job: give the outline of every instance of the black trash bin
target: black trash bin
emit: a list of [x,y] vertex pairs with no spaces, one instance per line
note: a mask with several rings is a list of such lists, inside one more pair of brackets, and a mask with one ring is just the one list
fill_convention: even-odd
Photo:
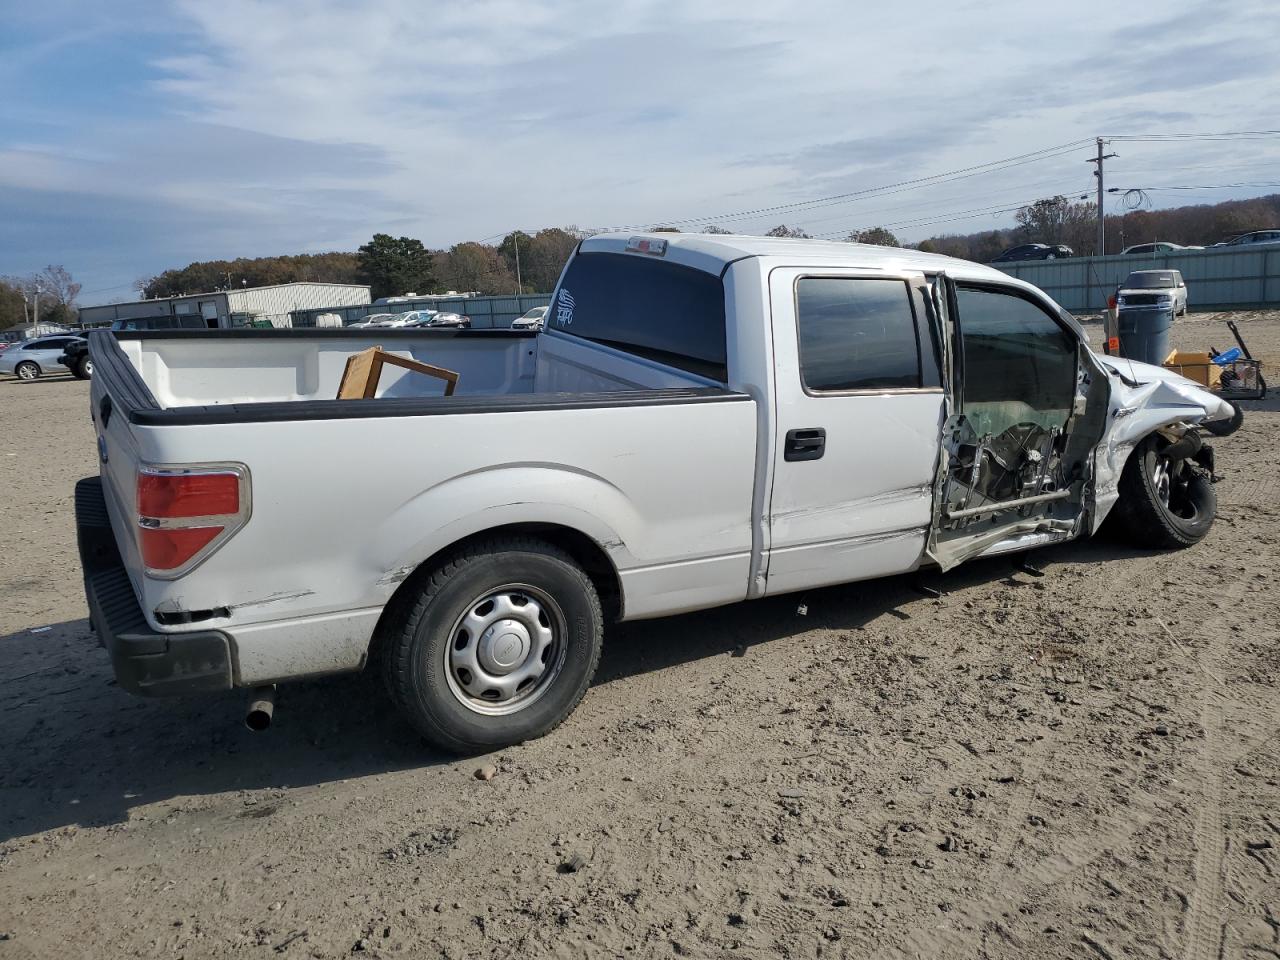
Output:
[[1118,315],[1118,331],[1120,343],[1120,355],[1132,360],[1158,365],[1162,364],[1170,352],[1170,330],[1173,320],[1173,307],[1137,306],[1120,308]]

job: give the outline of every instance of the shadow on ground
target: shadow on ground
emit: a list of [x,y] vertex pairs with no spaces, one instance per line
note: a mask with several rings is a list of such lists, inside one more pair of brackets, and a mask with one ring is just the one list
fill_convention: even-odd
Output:
[[[254,735],[243,728],[244,691],[190,700],[148,700],[133,697],[116,687],[107,657],[84,620],[16,632],[0,638],[0,777],[0,841],[74,824],[101,825],[125,821],[133,807],[179,797],[286,786],[299,787],[448,762],[448,758],[431,751],[391,709],[373,672],[285,686],[279,693],[275,724],[268,734]],[[929,601],[929,589],[951,593],[1005,579],[1011,589],[1025,589],[1033,577],[1016,569],[1020,558],[977,561],[944,575],[934,571],[817,590],[664,619],[616,625],[610,629],[595,686],[623,683],[630,677],[720,655],[751,657],[753,647],[815,629],[853,630],[886,615],[911,620],[910,604]],[[1139,553],[1102,539],[1041,551],[1034,556],[1051,581],[1056,563],[1102,563]]]
[[46,372],[34,380],[28,381],[21,380],[16,377],[7,375],[0,375],[0,388],[9,387],[20,389],[34,389],[39,387],[79,381],[77,377],[65,372],[60,373]]

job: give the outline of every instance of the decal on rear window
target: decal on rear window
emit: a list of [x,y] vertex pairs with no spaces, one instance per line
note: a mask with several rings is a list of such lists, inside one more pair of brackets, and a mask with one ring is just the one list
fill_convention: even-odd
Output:
[[562,288],[559,292],[557,299],[557,306],[556,321],[559,325],[567,326],[572,324],[575,304],[574,299],[567,289]]

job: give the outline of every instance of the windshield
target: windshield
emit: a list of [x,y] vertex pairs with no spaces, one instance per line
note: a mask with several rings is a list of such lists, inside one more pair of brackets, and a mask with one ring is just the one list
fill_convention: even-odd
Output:
[[1126,289],[1154,289],[1171,288],[1175,286],[1174,273],[1167,271],[1132,272],[1121,286]]

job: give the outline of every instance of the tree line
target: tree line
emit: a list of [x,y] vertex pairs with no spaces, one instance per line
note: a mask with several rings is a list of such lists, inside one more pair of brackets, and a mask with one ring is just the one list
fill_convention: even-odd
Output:
[[370,285],[372,299],[409,293],[424,295],[454,291],[493,295],[540,292],[552,289],[566,260],[585,232],[569,227],[544,229],[531,234],[520,231],[511,232],[496,246],[469,240],[446,249],[430,250],[418,239],[379,233],[356,251],[196,262],[141,280],[135,285],[145,298],[166,297],[246,286],[257,286],[306,281]]
[[[303,281],[370,285],[373,299],[413,292],[424,295],[452,291],[495,295],[550,292],[575,245],[592,231],[569,227],[510,232],[495,245],[469,240],[444,249],[430,250],[418,239],[379,233],[356,251],[201,261],[138,280],[134,285],[141,297],[154,298]],[[1152,210],[1139,209],[1107,215],[1107,253],[1117,253],[1127,246],[1160,240],[1186,245],[1207,245],[1243,232],[1280,226],[1280,193],[1253,199]],[[929,237],[911,247],[987,263],[1010,246],[1030,242],[1070,245],[1079,256],[1093,254],[1096,243],[1096,205],[1057,196],[1019,208],[1013,228]],[[40,322],[74,322],[81,286],[62,265],[53,266],[27,277],[0,277],[0,329],[31,321],[38,287]],[[844,240],[895,247],[903,245],[890,229],[878,226],[851,231]],[[808,238],[801,226],[779,224],[763,234],[771,237]],[[722,225],[701,226],[704,234],[730,234]],[[659,226],[654,231],[681,232],[675,226]]]
[[[1207,246],[1246,232],[1280,226],[1280,193],[1257,198],[1152,210],[1138,209],[1106,215],[1106,254],[1116,254],[1131,245],[1163,241],[1189,246]],[[918,243],[918,249],[987,263],[1011,246],[1029,242],[1069,245],[1077,255],[1093,255],[1096,250],[1096,203],[1072,202],[1061,196],[1040,201],[1017,210],[1015,228],[935,236]]]

